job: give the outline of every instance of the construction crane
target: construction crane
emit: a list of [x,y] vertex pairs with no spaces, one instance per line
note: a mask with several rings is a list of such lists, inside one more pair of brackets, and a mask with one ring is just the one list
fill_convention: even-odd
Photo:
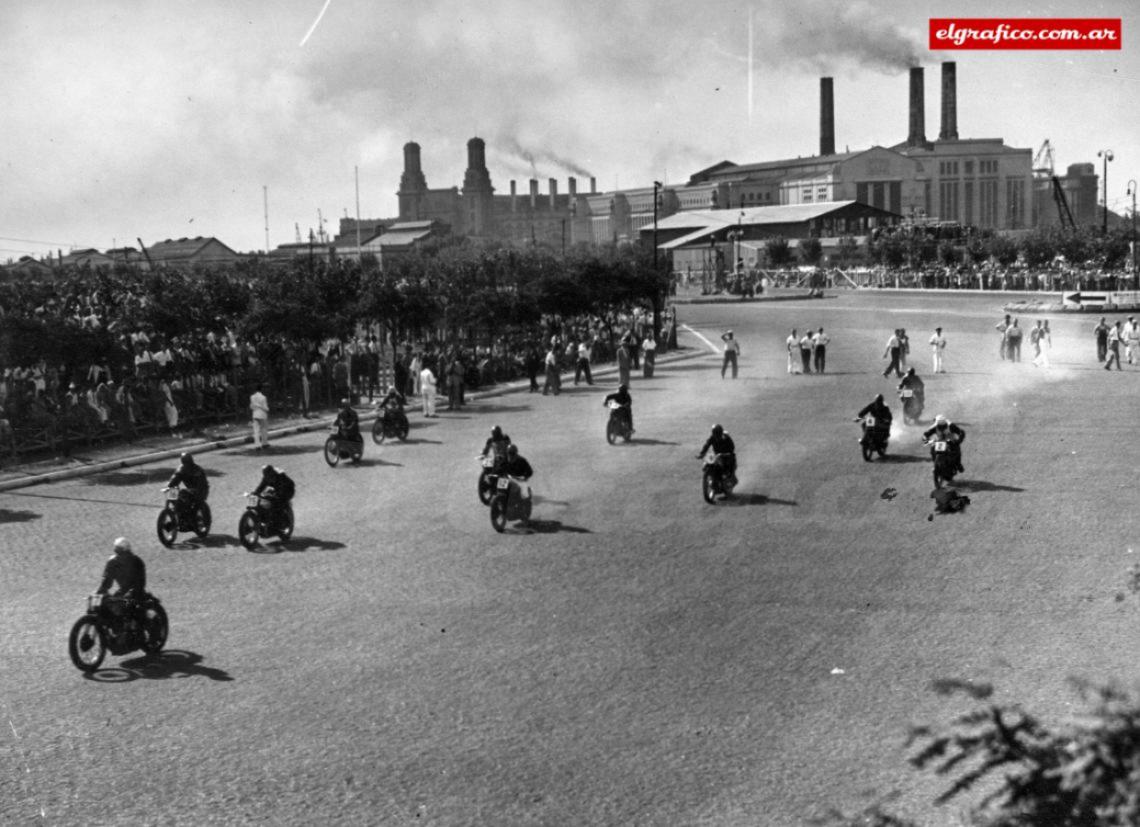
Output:
[[1049,138],[1045,140],[1033,159],[1033,173],[1035,178],[1039,180],[1048,180],[1057,209],[1062,229],[1076,231],[1076,225],[1063,188],[1054,168],[1054,151]]

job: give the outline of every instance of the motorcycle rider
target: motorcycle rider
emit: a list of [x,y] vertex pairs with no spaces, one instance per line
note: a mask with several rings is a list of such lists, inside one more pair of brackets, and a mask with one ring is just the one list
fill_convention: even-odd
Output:
[[511,477],[523,480],[528,480],[533,474],[533,469],[527,460],[519,454],[517,445],[511,444],[506,448],[506,459],[502,468],[502,472]]
[[863,420],[869,414],[875,418],[874,430],[884,439],[889,436],[892,419],[890,408],[886,405],[882,394],[877,394],[873,401],[859,411],[857,415],[857,420]]
[[350,404],[350,399],[346,397],[341,400],[341,408],[334,422],[337,429],[337,438],[359,443],[363,443],[363,438],[359,429],[359,417]]
[[403,411],[403,408],[406,403],[406,397],[394,386],[389,388],[385,395],[377,404],[378,410],[382,412],[382,417],[385,422],[390,422],[395,415]]
[[293,481],[284,471],[267,464],[262,469],[262,479],[252,493],[262,496],[269,501],[270,521],[275,526],[281,525],[284,512],[295,494],[295,485]]
[[105,595],[109,593],[113,583],[117,585],[117,589],[111,596],[119,599],[110,609],[117,614],[125,614],[129,629],[137,628],[139,607],[146,588],[146,569],[144,561],[133,553],[130,542],[125,537],[119,537],[113,543],[113,555],[106,561],[101,582],[96,593]]
[[630,433],[634,433],[632,414],[632,398],[630,394],[628,385],[623,383],[616,392],[607,395],[603,401],[603,406],[608,406],[611,401],[620,406],[615,410],[616,415],[620,416],[625,423]]
[[[923,436],[928,442],[941,441],[947,442],[948,449],[959,473],[964,473],[964,468],[961,461],[961,444],[965,438],[965,433],[961,427],[948,420],[944,415],[940,414],[935,417],[935,425],[924,432]],[[932,447],[931,456],[934,460],[934,451]]]
[[200,504],[205,504],[209,493],[209,484],[204,469],[196,463],[191,453],[185,452],[180,455],[180,467],[174,473],[166,485],[170,488],[181,488],[179,492],[178,506],[183,514],[189,514]]
[[710,435],[697,455],[697,459],[702,459],[710,449],[717,457],[717,462],[720,468],[724,473],[730,486],[735,486],[737,479],[735,473],[736,468],[735,445],[730,435],[726,433],[720,424],[715,424],[711,430]]
[[907,389],[911,390],[920,414],[924,406],[924,381],[917,375],[914,367],[909,367],[905,375],[896,388],[901,391]]
[[509,449],[512,445],[510,437],[503,432],[500,426],[496,425],[492,428],[490,437],[486,441],[481,456],[485,458],[489,456],[493,459],[492,471],[498,473],[507,460]]

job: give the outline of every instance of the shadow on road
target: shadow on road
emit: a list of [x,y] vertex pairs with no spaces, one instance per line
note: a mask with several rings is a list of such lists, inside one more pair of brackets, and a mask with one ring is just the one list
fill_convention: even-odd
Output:
[[0,509],[0,524],[4,523],[27,522],[41,518],[40,514],[35,512],[20,510],[16,510]]
[[589,529],[573,526],[568,526],[557,520],[540,520],[532,519],[526,522],[508,526],[504,533],[525,535],[534,534],[552,534],[561,532],[574,533],[592,533]]
[[293,536],[289,541],[283,541],[279,539],[273,539],[250,550],[252,553],[269,554],[275,554],[283,552],[295,552],[314,551],[337,550],[346,548],[346,544],[335,541],[326,541],[308,537]]
[[410,438],[402,441],[397,440],[393,441],[389,441],[385,444],[393,445],[391,444],[431,444],[440,445],[445,444],[440,440],[434,440],[422,438]]
[[527,404],[519,404],[515,405],[503,404],[489,404],[479,401],[467,403],[466,407],[470,407],[473,411],[481,413],[485,412],[490,413],[511,413],[531,410],[531,405]]
[[799,506],[797,501],[772,498],[762,494],[738,494],[726,499],[719,499],[717,504],[725,506],[738,506],[776,505],[795,506]]
[[221,548],[240,547],[240,540],[237,536],[222,534],[211,534],[202,539],[190,534],[186,539],[176,542],[171,549],[186,549],[190,550],[208,548]]
[[349,468],[356,467],[390,466],[403,467],[402,463],[397,463],[373,457],[365,457],[355,463],[344,459],[337,467],[345,467]]
[[169,478],[172,472],[168,469],[150,469],[143,469],[105,472],[81,478],[83,483],[89,486],[131,486],[150,483],[165,483]]
[[667,441],[649,438],[634,437],[630,441],[632,444],[643,445],[679,446],[681,443],[671,441]]
[[120,683],[143,679],[157,680],[200,676],[216,681],[233,681],[233,677],[223,670],[202,665],[203,656],[194,652],[177,650],[168,650],[156,654],[133,658],[120,662],[119,666],[102,669],[84,675],[85,679],[105,683]]
[[908,464],[915,463],[930,462],[929,456],[918,456],[902,454],[888,454],[883,457],[876,458],[875,462],[891,464]]
[[1019,493],[1024,492],[1026,489],[1018,487],[998,484],[982,480],[959,480],[950,484],[954,487],[969,491],[980,492],[988,492],[1001,491]]

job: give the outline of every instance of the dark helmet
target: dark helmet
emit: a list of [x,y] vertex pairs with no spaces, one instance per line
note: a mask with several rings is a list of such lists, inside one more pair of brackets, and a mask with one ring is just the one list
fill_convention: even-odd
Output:
[[497,425],[492,428],[491,433],[491,437],[496,440],[501,439],[503,435],[502,428]]
[[275,468],[271,464],[267,464],[262,467],[262,471],[263,475],[276,474],[277,472]]
[[344,407],[348,407],[350,406],[350,402],[349,398],[346,397],[341,399],[341,405]]
[[622,383],[624,384],[619,385],[619,390],[622,391],[626,391],[630,390],[628,384]]
[[914,367],[909,367],[907,371],[907,376],[913,376],[917,373],[916,372]]
[[880,404],[884,402],[884,396],[881,394],[877,394],[874,401]]
[[190,452],[183,452],[180,457],[180,462],[183,467],[189,467],[195,464],[194,458]]
[[518,448],[512,443],[507,449],[507,455],[512,458],[518,455]]
[[724,431],[723,427],[719,424],[715,424],[711,430],[712,435],[718,437],[722,435]]

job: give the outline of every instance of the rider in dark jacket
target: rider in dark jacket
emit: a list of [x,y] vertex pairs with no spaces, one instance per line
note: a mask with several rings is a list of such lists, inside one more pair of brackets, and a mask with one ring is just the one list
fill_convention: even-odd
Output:
[[882,438],[889,435],[892,419],[892,414],[889,407],[885,404],[883,394],[877,394],[874,400],[859,411],[856,418],[862,420],[870,414],[875,420],[874,429]]
[[291,501],[295,493],[295,485],[292,479],[283,471],[276,469],[271,465],[265,465],[262,469],[262,479],[252,493],[265,497],[269,501],[271,517],[274,523],[279,524],[286,507]]
[[486,441],[481,456],[493,458],[493,470],[498,471],[507,460],[508,449],[511,445],[511,438],[503,432],[500,426],[496,425],[492,428],[490,436]]
[[386,394],[377,404],[378,409],[382,412],[384,421],[389,422],[395,414],[402,412],[407,399],[395,386],[389,388]]
[[920,410],[924,407],[924,381],[917,375],[914,367],[910,367],[902,379],[897,386],[898,390],[902,390],[907,389],[911,390]]
[[702,458],[710,449],[717,457],[721,467],[734,485],[736,481],[735,472],[736,468],[735,445],[730,435],[726,433],[719,423],[712,427],[710,435],[697,455],[698,459]]
[[349,440],[353,442],[363,442],[359,427],[359,418],[356,412],[352,407],[348,398],[341,399],[342,406],[334,423],[337,428],[338,438]]
[[524,480],[528,480],[533,474],[533,469],[527,460],[519,454],[517,446],[513,444],[508,446],[506,460],[503,466],[502,470],[506,475]]
[[616,413],[624,418],[630,433],[634,433],[632,414],[632,398],[629,392],[629,388],[627,384],[621,384],[616,392],[607,395],[603,401],[603,405],[607,406],[612,402],[620,406],[617,410]]
[[179,505],[185,507],[192,507],[200,503],[205,503],[209,493],[209,484],[204,469],[196,463],[193,457],[188,451],[180,456],[180,466],[171,477],[167,484],[171,488],[181,487],[179,495]]
[[[928,442],[941,441],[947,442],[947,447],[956,464],[959,473],[963,473],[964,469],[961,459],[961,444],[965,438],[965,432],[961,427],[951,422],[944,416],[940,414],[936,416],[934,426],[924,432],[923,436]],[[934,460],[934,451],[932,447],[931,456]]]
[[126,618],[128,627],[138,624],[141,602],[146,590],[146,569],[144,561],[133,553],[129,542],[126,538],[120,537],[114,541],[113,549],[115,554],[106,561],[101,583],[97,590],[98,594],[108,594],[113,584],[117,585],[117,591],[111,596],[123,599],[109,607],[112,613]]

